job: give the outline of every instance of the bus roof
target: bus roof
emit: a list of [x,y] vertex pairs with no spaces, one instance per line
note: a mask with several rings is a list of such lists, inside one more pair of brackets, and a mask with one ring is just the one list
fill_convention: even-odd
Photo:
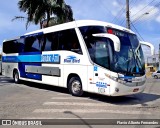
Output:
[[28,35],[36,33],[42,33],[40,32],[47,33],[54,31],[58,31],[62,30],[67,29],[78,27],[87,26],[104,26],[118,29],[124,31],[126,31],[130,33],[134,33],[134,32],[128,29],[121,26],[110,23],[105,22],[101,21],[93,20],[76,20],[78,21],[74,21],[70,22],[57,25],[46,28],[45,28],[31,32],[25,34],[23,35]]
[[[33,35],[39,33],[49,33],[54,31],[58,31],[72,28],[86,26],[104,26],[113,28],[124,31],[131,33],[135,34],[134,33],[134,32],[124,27],[110,23],[101,21],[93,20],[76,20],[78,21],[74,21],[70,22],[57,25],[41,29],[27,33],[21,36],[22,37],[24,37],[28,35],[29,37],[29,35]],[[4,42],[14,40],[19,38],[21,37],[15,37],[17,38],[7,39],[2,42]]]

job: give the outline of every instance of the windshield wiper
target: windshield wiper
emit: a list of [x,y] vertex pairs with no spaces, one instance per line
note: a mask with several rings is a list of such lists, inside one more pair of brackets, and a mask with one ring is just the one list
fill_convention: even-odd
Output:
[[[135,57],[137,64],[138,68],[139,68],[143,69],[142,64],[140,58],[138,54],[138,51],[140,47],[140,43],[135,50],[134,53],[135,53]],[[139,65],[137,61],[137,59],[139,61]]]

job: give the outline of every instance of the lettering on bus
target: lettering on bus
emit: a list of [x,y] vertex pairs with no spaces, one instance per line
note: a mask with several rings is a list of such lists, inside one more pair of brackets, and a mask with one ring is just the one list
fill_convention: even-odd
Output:
[[64,59],[64,63],[80,63],[80,59],[76,59],[78,58],[75,56],[68,56],[66,57],[68,58]]
[[107,83],[101,82],[96,82],[96,86],[102,88],[107,88]]
[[42,55],[41,58],[41,62],[47,62],[60,63],[60,56],[57,54],[45,54],[47,55]]

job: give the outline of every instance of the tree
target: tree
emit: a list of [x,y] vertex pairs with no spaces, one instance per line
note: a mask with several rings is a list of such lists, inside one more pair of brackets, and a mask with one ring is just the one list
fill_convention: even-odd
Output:
[[71,7],[64,2],[64,0],[19,0],[18,5],[18,9],[19,7],[20,11],[25,12],[27,15],[27,17],[17,16],[12,20],[19,19],[25,19],[27,20],[26,25],[26,30],[29,24],[30,23],[39,24],[39,22],[42,29],[42,24],[44,20],[46,22],[46,26],[44,27],[48,27],[49,26],[49,22],[52,20],[53,23],[51,25],[73,21],[73,13]]

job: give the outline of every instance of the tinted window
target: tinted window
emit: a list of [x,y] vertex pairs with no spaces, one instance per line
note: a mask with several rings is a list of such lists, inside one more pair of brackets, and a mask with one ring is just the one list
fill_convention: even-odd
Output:
[[74,29],[68,29],[70,30],[66,30],[59,32],[59,45],[58,49],[61,50],[67,50],[78,53],[82,53],[79,42],[77,35]]
[[109,56],[109,52],[110,40],[106,39],[108,38],[98,37],[90,37],[92,38],[87,38],[89,39],[85,40],[86,46],[87,44],[88,51],[93,62],[105,68],[109,69],[110,65]]
[[102,33],[106,33],[106,28],[102,26],[83,26],[85,27],[81,27],[79,28],[84,39],[88,38],[92,36],[92,34]]
[[62,50],[66,50],[74,52],[81,54],[82,53],[79,42],[77,35],[74,29],[68,29],[70,30],[65,30],[57,32],[50,33],[45,35],[45,39],[44,39],[45,41],[43,42],[45,42],[42,49],[44,51]]
[[55,33],[50,33],[45,35],[45,39],[44,44],[42,48],[43,51],[51,51],[59,49],[58,48],[58,32],[53,32]]
[[25,41],[24,52],[36,52],[41,51],[41,45],[42,41],[41,43],[42,37],[43,36],[34,36],[30,37],[26,37],[24,43]]
[[17,44],[16,40],[11,40],[13,41],[7,41],[3,43],[3,52],[6,53],[17,53],[17,46],[16,48]]
[[18,53],[24,52],[24,38],[21,38],[17,40],[17,45]]

